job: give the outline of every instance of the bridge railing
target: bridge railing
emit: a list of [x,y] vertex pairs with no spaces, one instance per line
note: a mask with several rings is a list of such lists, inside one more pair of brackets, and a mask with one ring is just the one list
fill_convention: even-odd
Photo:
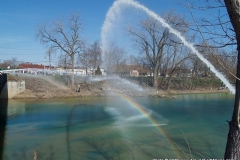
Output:
[[79,74],[79,72],[72,72],[69,70],[57,70],[37,69],[31,68],[29,69],[15,69],[5,70],[1,70],[0,72],[3,73],[14,75],[19,74],[34,74],[38,75],[36,74],[45,75],[54,75],[52,74],[62,75],[66,74],[67,75],[75,74],[79,75],[83,75],[84,74]]

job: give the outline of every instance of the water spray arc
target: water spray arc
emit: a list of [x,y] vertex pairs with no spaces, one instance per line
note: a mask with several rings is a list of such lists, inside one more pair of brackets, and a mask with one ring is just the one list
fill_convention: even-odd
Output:
[[158,21],[165,27],[169,29],[169,32],[177,36],[182,42],[185,46],[189,48],[192,52],[196,54],[200,60],[206,64],[210,69],[226,86],[230,91],[233,94],[235,94],[235,87],[231,84],[230,83],[223,74],[218,71],[206,58],[204,58],[202,54],[198,52],[198,51],[194,46],[193,44],[188,42],[185,37],[182,36],[181,33],[171,27],[165,20],[155,13],[144,6],[135,1],[131,0],[118,0],[114,2],[114,3],[107,13],[106,18],[102,27],[101,37],[102,45],[103,56],[102,57],[103,61],[105,58],[104,53],[106,52],[107,48],[107,32],[111,29],[112,23],[116,18],[115,17],[119,12],[124,5],[130,6],[145,12],[146,13]]

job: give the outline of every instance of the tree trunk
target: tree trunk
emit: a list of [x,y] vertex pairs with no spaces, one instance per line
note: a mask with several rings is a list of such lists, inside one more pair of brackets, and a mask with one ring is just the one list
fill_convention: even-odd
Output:
[[156,66],[155,69],[153,71],[153,87],[157,89],[158,87],[158,69]]
[[74,54],[71,55],[72,65],[72,87],[74,87],[74,63],[75,65],[74,61],[75,63]]
[[[240,140],[239,117],[239,113],[240,105],[239,107],[240,91],[240,81],[238,80],[236,80],[236,89],[235,100],[234,109],[232,117],[232,119],[229,123],[229,127],[230,127],[228,135],[227,143],[225,153],[225,159],[240,159]],[[238,54],[237,71],[237,77],[240,77],[240,56],[239,47],[238,48]],[[238,41],[238,47],[240,44]]]
[[171,75],[170,77],[168,77],[166,81],[168,81],[166,83],[165,90],[169,90],[172,79]]
[[228,135],[227,143],[224,157],[226,159],[240,159],[239,148],[240,150],[239,146],[240,142],[240,133],[237,123],[237,121],[233,121],[229,122],[229,125],[230,129]]
[[[236,80],[236,89],[235,100],[234,109],[231,121],[229,123],[229,127],[230,127],[228,135],[227,143],[225,153],[224,159],[240,159],[240,142],[239,115],[239,111],[240,105],[239,107],[240,89],[240,81],[238,80]],[[230,19],[236,34],[238,55],[237,68],[237,75],[236,75],[239,79],[240,75],[240,17],[240,4],[239,0],[224,0]]]

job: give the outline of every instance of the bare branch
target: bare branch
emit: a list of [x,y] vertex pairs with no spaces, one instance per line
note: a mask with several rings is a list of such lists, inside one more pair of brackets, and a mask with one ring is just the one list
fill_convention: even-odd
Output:
[[[232,72],[223,65],[213,53],[210,48],[205,39],[202,33],[199,28],[198,23],[197,23],[195,18],[194,17],[190,8],[191,7],[188,7],[189,11],[190,12],[194,22],[195,22],[195,23],[197,27],[197,29],[201,36],[204,42],[204,43],[208,50],[218,63],[227,71],[234,77],[239,80],[240,80],[239,78],[235,76]],[[187,2],[188,5],[188,0],[186,0]]]
[[[71,58],[72,68],[72,73],[74,70],[75,58],[75,54],[80,53],[84,43],[83,39],[80,38],[80,29],[82,29],[82,24],[78,21],[80,21],[80,17],[77,13],[76,15],[71,14],[71,15],[67,22],[63,20],[58,20],[60,21],[53,22],[48,26],[44,25],[39,27],[36,36],[37,40],[38,38],[42,44],[46,46],[50,46],[56,50],[58,50],[62,51]],[[74,81],[72,79],[72,85],[74,85]]]

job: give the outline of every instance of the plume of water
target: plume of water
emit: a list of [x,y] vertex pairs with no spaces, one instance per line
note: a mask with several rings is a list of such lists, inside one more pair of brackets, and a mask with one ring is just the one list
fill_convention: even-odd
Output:
[[115,18],[118,14],[122,7],[126,6],[130,6],[145,12],[146,13],[158,21],[165,27],[169,29],[169,32],[175,35],[181,40],[184,45],[188,47],[191,51],[197,55],[199,59],[205,63],[210,69],[226,86],[230,91],[233,94],[235,94],[235,87],[231,84],[230,83],[223,74],[218,71],[207,59],[203,57],[203,55],[199,53],[192,43],[189,43],[186,39],[186,38],[181,35],[181,33],[171,27],[165,20],[155,13],[144,6],[135,1],[131,0],[118,0],[114,2],[114,3],[107,13],[106,18],[102,27],[101,38],[102,44],[102,48],[103,54],[102,58],[104,61],[105,57],[104,54],[107,50],[107,37],[106,37],[108,32],[111,28],[112,26],[112,22],[117,18]]
[[126,90],[133,93],[140,92],[144,91],[143,90],[143,88],[137,84],[130,81],[126,79],[121,78],[117,76],[101,76],[97,77],[89,77],[88,81],[106,81],[110,87],[111,86],[115,88],[115,89],[122,90]]

